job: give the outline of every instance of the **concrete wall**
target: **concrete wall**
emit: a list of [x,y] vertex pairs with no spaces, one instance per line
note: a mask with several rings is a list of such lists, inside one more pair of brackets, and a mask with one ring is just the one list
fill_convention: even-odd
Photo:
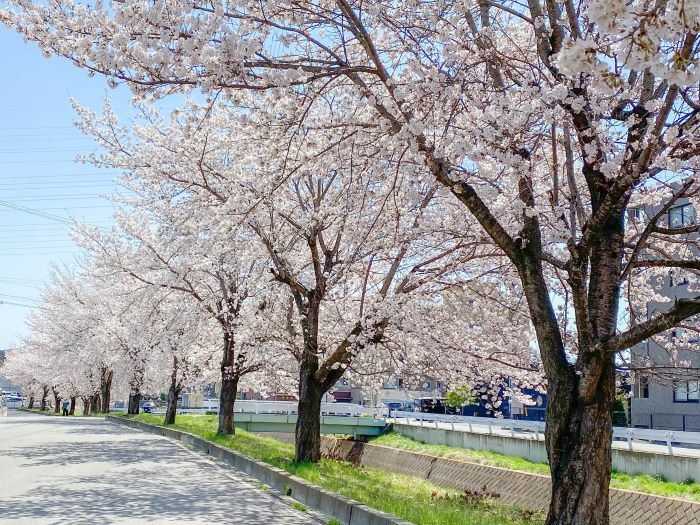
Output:
[[[540,463],[547,463],[547,456],[544,442],[533,439],[515,438],[448,430],[394,423],[393,429],[397,432],[422,442],[479,450],[491,451],[511,456],[516,456]],[[612,452],[613,467],[619,472],[630,474],[643,474],[662,476],[669,481],[680,482],[690,479],[700,483],[700,458],[677,455],[671,455],[620,449],[614,448]]]
[[[437,457],[397,449],[350,441],[333,441],[335,438],[325,437],[323,448],[339,450],[344,458],[364,466],[416,476],[433,482],[443,487],[461,490],[481,491],[485,488],[489,492],[499,494],[499,501],[534,510],[546,511],[549,505],[551,486],[550,477]],[[610,489],[610,513],[611,525],[638,525],[642,523],[657,525],[697,525],[700,521],[700,504],[692,502],[623,490]]]

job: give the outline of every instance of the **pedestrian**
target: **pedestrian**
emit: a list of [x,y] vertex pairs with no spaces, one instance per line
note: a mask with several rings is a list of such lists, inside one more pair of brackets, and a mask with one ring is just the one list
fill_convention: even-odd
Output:
[[69,404],[70,404],[68,400],[64,400],[62,403],[62,415],[64,416],[68,416],[69,412]]

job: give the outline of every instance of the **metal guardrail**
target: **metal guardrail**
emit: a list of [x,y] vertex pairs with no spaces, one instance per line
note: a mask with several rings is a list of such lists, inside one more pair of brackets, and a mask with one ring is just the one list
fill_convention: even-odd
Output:
[[[416,424],[422,427],[431,424],[437,429],[440,423],[449,424],[451,430],[499,435],[503,435],[503,431],[509,432],[512,438],[523,438],[516,434],[524,432],[533,434],[536,440],[544,439],[546,422],[450,415],[415,412],[404,412],[396,411],[392,413],[392,418],[397,421],[405,418],[407,424]],[[688,448],[679,445],[691,445],[696,449],[700,444],[700,432],[674,431],[645,429],[622,427],[613,427],[613,440],[627,441],[629,451],[634,451],[634,441],[652,444],[666,444],[669,455],[673,455],[673,448]],[[479,431],[475,427],[487,427],[487,432]],[[464,428],[456,428],[455,425],[459,425]],[[500,430],[500,433],[493,430]]]

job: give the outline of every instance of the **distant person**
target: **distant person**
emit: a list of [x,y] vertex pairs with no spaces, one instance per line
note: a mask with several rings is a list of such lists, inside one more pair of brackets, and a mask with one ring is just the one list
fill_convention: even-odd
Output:
[[69,412],[69,401],[65,400],[62,403],[62,415],[64,416],[68,416]]

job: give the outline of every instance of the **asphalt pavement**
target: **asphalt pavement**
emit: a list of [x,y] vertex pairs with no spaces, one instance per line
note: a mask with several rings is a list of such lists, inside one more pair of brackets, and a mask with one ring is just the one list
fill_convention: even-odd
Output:
[[256,481],[230,468],[218,464],[174,441],[109,423],[99,418],[48,416],[10,410],[8,417],[0,417],[0,524],[151,524],[172,523],[195,524],[280,525],[307,525],[321,523],[307,513],[292,508],[287,500],[264,488]]

